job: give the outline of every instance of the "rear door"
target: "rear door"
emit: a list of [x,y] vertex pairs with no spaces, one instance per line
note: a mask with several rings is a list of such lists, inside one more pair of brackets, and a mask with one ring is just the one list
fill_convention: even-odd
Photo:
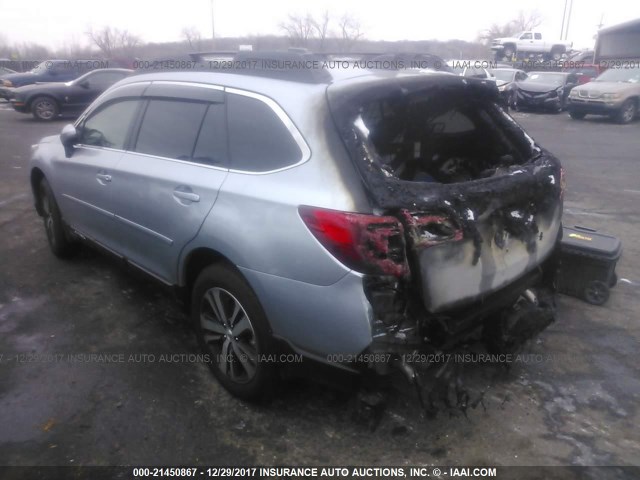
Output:
[[79,139],[70,158],[63,157],[57,160],[55,165],[56,179],[56,190],[60,192],[59,201],[66,221],[77,230],[111,249],[114,243],[114,233],[113,226],[114,214],[112,178],[114,169],[123,153],[133,124],[142,102],[134,99],[124,99],[105,104],[93,112],[78,125]]
[[178,256],[187,242],[195,237],[216,199],[220,187],[228,174],[224,91],[208,85],[189,86],[173,83],[159,83],[150,86],[145,92],[146,104],[132,148],[120,160],[114,174],[115,229],[118,239],[117,250],[142,269],[168,283],[175,283]]

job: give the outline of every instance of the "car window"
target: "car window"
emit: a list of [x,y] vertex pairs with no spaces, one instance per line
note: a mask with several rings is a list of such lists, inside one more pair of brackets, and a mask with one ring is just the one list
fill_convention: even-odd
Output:
[[301,160],[302,152],[289,131],[273,110],[262,101],[242,95],[234,94],[229,94],[227,98],[227,108],[231,167],[238,170],[260,172],[270,171],[295,164]]
[[134,118],[141,101],[139,100],[127,100],[114,103],[112,103],[94,113],[83,123],[80,133],[80,139],[79,143],[87,145],[106,147],[117,149],[123,149]]
[[169,158],[185,160],[191,159],[194,147],[207,107],[206,103],[171,100],[151,100],[144,115],[134,150],[137,152]]
[[110,86],[120,80],[124,78],[124,74],[120,72],[97,72],[93,73],[86,78],[92,88],[106,88]]
[[523,40],[528,40],[532,39],[532,34],[530,33],[525,33],[519,38]]
[[475,67],[470,67],[465,71],[464,76],[468,77],[479,78],[487,78],[487,74],[485,70],[483,68]]
[[541,33],[535,33],[535,35],[534,35],[536,40],[541,40],[542,38],[542,37]]
[[525,73],[523,72],[519,72],[517,73],[516,74],[516,81],[524,81],[529,76]]
[[225,111],[224,104],[210,104],[205,115],[197,140],[193,155],[193,161],[211,165],[226,166],[227,162],[227,149],[226,132]]

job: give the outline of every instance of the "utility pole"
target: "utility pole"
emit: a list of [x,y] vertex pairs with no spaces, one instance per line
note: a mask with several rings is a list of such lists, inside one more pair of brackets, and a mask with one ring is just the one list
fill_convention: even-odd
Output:
[[567,17],[567,23],[565,31],[565,36],[564,40],[566,40],[568,39],[568,35],[571,17],[572,10],[573,0],[570,0],[569,9],[569,11]]
[[212,38],[212,48],[215,44],[215,33],[214,14],[214,0],[210,0],[211,14],[211,18]]
[[564,35],[564,29],[566,16],[567,10],[567,4],[568,0],[565,0],[564,8],[563,13],[561,29],[560,40],[562,40]]

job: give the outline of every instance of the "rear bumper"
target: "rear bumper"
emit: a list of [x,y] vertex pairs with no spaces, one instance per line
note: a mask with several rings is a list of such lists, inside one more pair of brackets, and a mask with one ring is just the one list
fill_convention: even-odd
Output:
[[324,287],[238,267],[256,293],[267,316],[274,336],[285,341],[296,351],[314,360],[326,363],[332,363],[332,356],[340,356],[347,360],[363,351],[372,341],[373,312],[370,304],[365,295],[362,275],[350,271],[336,283]]

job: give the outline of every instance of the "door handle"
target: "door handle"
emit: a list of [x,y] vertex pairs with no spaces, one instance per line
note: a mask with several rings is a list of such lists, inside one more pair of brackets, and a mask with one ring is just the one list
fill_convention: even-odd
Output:
[[187,192],[178,190],[174,190],[174,191],[173,195],[177,198],[178,198],[192,202],[199,202],[201,197],[197,194],[192,192]]
[[112,178],[111,175],[99,173],[96,176],[96,178],[105,182],[111,182]]

